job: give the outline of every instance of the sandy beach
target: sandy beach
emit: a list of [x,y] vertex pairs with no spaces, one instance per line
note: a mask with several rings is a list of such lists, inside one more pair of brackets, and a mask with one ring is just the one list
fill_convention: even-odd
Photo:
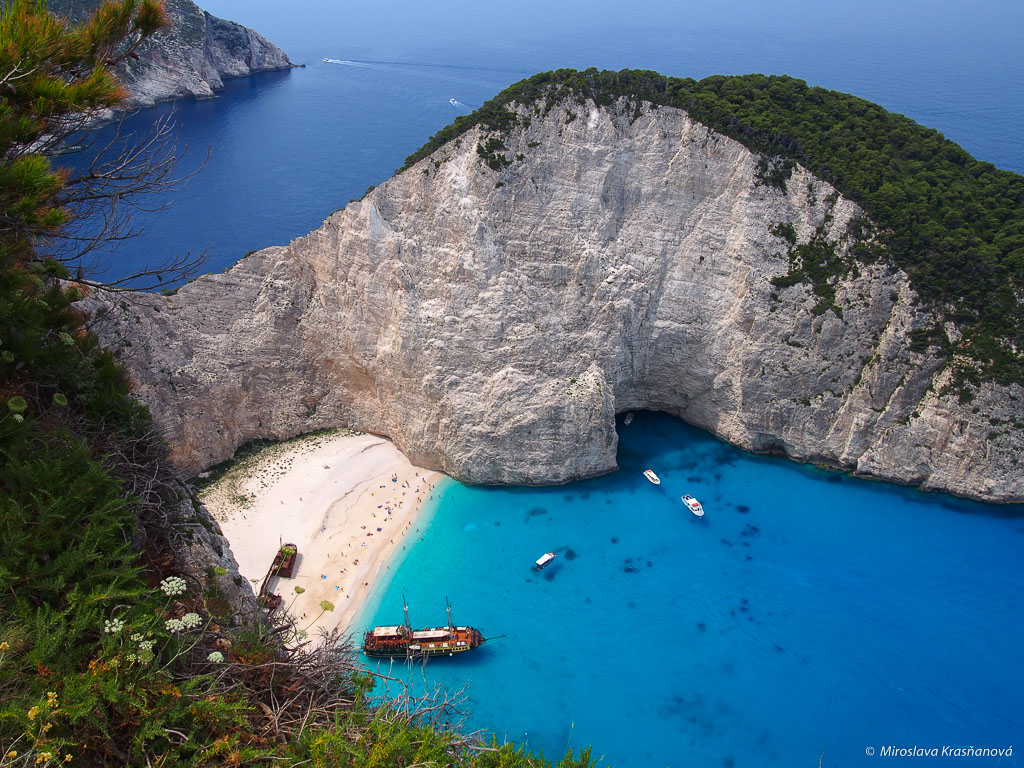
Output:
[[[295,544],[299,553],[292,578],[273,578],[268,589],[282,596],[283,606],[312,638],[324,630],[348,628],[378,577],[390,567],[391,556],[419,538],[418,513],[443,474],[413,466],[391,442],[378,436],[342,431],[312,435],[272,446],[241,461],[201,494],[204,503],[220,524],[242,572],[257,591],[282,543]],[[334,605],[334,611],[324,611],[320,607],[324,600]]]

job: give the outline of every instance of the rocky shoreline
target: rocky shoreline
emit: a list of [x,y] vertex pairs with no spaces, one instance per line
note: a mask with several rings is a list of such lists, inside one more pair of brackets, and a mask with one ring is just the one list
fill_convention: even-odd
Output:
[[[166,0],[165,7],[172,20],[171,26],[159,32],[140,46],[137,59],[130,59],[122,64],[120,74],[128,92],[123,109],[153,106],[157,103],[182,98],[210,98],[223,88],[225,79],[296,67],[286,53],[255,31],[240,24],[213,16],[190,0]],[[99,0],[54,0],[48,4],[51,12],[76,20],[86,17],[100,5]]]

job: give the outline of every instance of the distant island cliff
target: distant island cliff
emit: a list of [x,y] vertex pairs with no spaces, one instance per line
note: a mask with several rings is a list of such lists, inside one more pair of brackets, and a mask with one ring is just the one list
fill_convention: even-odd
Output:
[[[190,0],[165,0],[165,7],[172,20],[171,26],[159,32],[140,47],[138,58],[126,61],[119,70],[122,80],[129,93],[125,107],[151,106],[156,103],[184,97],[208,98],[223,88],[225,79],[267,71],[291,68],[292,64],[286,53],[255,31],[240,24],[213,16]],[[50,0],[49,9],[55,14],[77,20],[89,17],[99,6],[102,0]]]
[[693,118],[701,103],[688,110],[618,93],[600,95],[557,88],[557,78],[493,104],[411,157],[407,168],[290,245],[257,251],[223,274],[203,276],[170,296],[135,294],[127,301],[89,300],[106,343],[121,350],[142,398],[168,433],[178,467],[193,473],[228,456],[253,438],[281,438],[344,424],[390,437],[414,463],[475,483],[558,483],[616,468],[616,413],[646,408],[674,414],[741,447],[967,497],[1000,502],[1024,502],[1022,397],[1014,356],[985,358],[963,341],[1016,332],[945,312],[951,301],[922,302],[929,285],[910,264],[905,269],[878,255],[883,244],[896,253],[898,226],[879,227],[859,202],[787,156],[749,148],[765,136],[736,130],[742,141]]

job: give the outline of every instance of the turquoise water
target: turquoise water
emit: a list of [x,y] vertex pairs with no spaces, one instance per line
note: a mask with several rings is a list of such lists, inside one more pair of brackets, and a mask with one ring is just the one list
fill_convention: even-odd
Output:
[[[1024,700],[1022,599],[1024,595],[1024,508],[984,506],[746,454],[668,416],[642,412],[629,427],[620,426],[619,472],[604,477],[553,488],[489,488],[450,483],[421,531],[422,540],[378,587],[358,626],[401,621],[402,593],[407,594],[413,626],[443,624],[445,596],[451,600],[455,622],[471,624],[497,639],[469,657],[430,661],[426,677],[454,690],[469,682],[469,726],[489,729],[555,756],[567,747],[594,743],[596,753],[616,766],[813,766],[824,750],[826,766],[872,765],[866,748],[964,745],[1005,748],[1019,739]],[[705,519],[692,517],[678,499],[686,491],[704,503]],[[1005,760],[948,758],[950,764],[1021,765],[1019,756]],[[537,557],[553,549],[560,557],[542,573],[530,568]],[[650,466],[663,480],[656,488],[641,475]]]

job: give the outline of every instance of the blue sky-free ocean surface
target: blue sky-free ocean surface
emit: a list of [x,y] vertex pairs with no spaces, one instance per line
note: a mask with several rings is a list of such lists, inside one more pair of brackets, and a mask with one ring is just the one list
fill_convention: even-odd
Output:
[[[468,684],[469,727],[487,729],[558,758],[569,747],[594,744],[595,756],[621,768],[704,766],[814,766],[824,751],[823,766],[874,766],[883,747],[1007,747],[1020,740],[1024,682],[1019,657],[1024,641],[1020,610],[1024,600],[1024,508],[985,506],[846,476],[776,459],[752,457],[666,415],[640,412],[630,426],[618,425],[620,471],[604,477],[551,488],[469,487],[450,481],[421,530],[422,539],[375,589],[356,627],[402,622],[403,593],[408,599],[413,628],[445,624],[445,596],[452,601],[454,623],[475,625],[487,636],[504,636],[463,657],[428,661],[425,679],[454,691]],[[1021,765],[1019,755],[1008,759],[935,758],[934,765]],[[422,694],[421,669],[383,663],[379,671],[405,678]],[[699,498],[707,514],[698,520],[679,501],[684,492]],[[533,568],[534,560],[549,550],[559,555],[543,572]],[[655,487],[641,473],[652,467],[662,481]]]
[[[414,626],[443,622],[445,596],[453,602],[456,620],[504,637],[463,659],[428,664],[427,679],[456,689],[469,682],[468,724],[555,755],[586,744],[619,768],[659,766],[874,766],[886,747],[1007,747],[1020,739],[1024,705],[1022,596],[1024,528],[1021,509],[987,507],[746,455],[665,415],[641,414],[620,432],[619,473],[557,488],[478,488],[450,482],[422,524],[422,541],[378,584],[358,626],[400,621],[403,591],[409,598]],[[307,68],[232,81],[218,99],[143,110],[126,124],[137,131],[172,109],[191,152],[185,170],[210,151],[209,164],[159,211],[138,213],[144,235],[92,260],[110,279],[187,252],[207,252],[209,272],[229,267],[250,250],[291,241],[387,177],[434,132],[518,79],[555,67],[647,68],[678,77],[750,73],[787,74],[827,88],[854,93],[942,132],[978,157],[1015,172],[1024,172],[1024,5],[1014,0],[717,2],[476,2],[351,4],[314,0],[283,3],[206,0],[207,10],[257,28]],[[933,765],[1020,766],[1019,754],[1008,758],[917,758]],[[678,501],[684,491],[701,498],[708,515],[699,522]],[[554,565],[539,574],[530,564],[549,549],[560,554]],[[640,474],[652,466],[664,481],[656,488]]]
[[210,150],[208,166],[184,188],[146,206],[168,203],[169,209],[135,214],[144,235],[91,258],[91,266],[109,280],[187,253],[207,253],[206,271],[220,272],[251,250],[285,243],[319,226],[325,217],[386,179],[433,133],[512,83],[537,72],[562,67],[643,68],[683,77],[749,73],[788,74],[816,85],[859,95],[940,131],[978,157],[1009,170],[1024,172],[1024,44],[1024,3],[998,0],[918,2],[896,0],[841,3],[822,0],[629,3],[525,0],[512,5],[473,2],[353,4],[308,0],[291,3],[212,0],[204,5],[210,12],[254,26],[307,68],[231,81],[219,99],[181,102],[142,112],[126,127],[143,132],[157,116],[173,110],[190,153],[180,168],[193,170]]

